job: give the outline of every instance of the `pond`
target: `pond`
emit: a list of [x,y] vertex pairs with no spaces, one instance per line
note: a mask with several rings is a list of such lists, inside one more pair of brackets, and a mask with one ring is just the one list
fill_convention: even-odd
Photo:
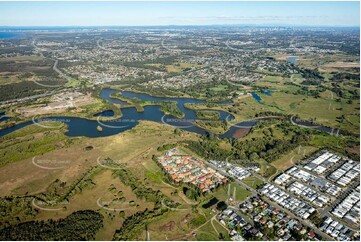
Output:
[[262,100],[260,96],[256,93],[252,92],[251,94],[254,99],[258,102],[260,102]]
[[296,64],[297,62],[297,57],[295,56],[291,56],[287,58],[287,61],[293,64]]

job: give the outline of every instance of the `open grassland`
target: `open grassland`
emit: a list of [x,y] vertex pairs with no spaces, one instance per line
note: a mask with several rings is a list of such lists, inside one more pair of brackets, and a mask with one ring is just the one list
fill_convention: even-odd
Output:
[[323,65],[323,67],[344,68],[355,67],[357,67],[355,68],[360,67],[360,63],[354,62],[341,62],[339,61],[335,62],[331,62]]
[[279,170],[285,171],[286,170],[294,165],[296,161],[301,160],[301,159],[317,150],[319,148],[312,146],[301,146],[297,148],[296,148],[287,154],[283,155],[282,157],[271,163],[271,164]]
[[[218,235],[212,225],[212,221],[208,221],[207,223],[198,230],[197,229],[196,235],[196,239],[199,241],[215,241],[219,240],[219,233]],[[218,223],[216,222],[215,222],[213,223]]]
[[216,86],[209,89],[215,92],[219,92],[228,90],[228,87],[229,86],[220,84]]
[[[228,232],[216,219],[212,219],[215,214],[208,210],[206,211],[210,213],[210,219],[206,219],[204,215],[200,212],[184,211],[173,211],[159,219],[155,220],[148,224],[148,230],[151,240],[158,240],[162,241],[171,240],[197,240],[202,241],[209,240],[213,241],[219,239],[219,233],[222,233],[225,239],[229,241]],[[145,228],[144,230],[137,238],[137,240],[144,240],[146,236]]]
[[61,147],[66,147],[72,143],[71,139],[70,139],[63,134],[66,130],[66,125],[62,123],[58,122],[42,122],[42,125],[46,126],[47,128],[42,127],[37,125],[32,125],[16,131],[9,134],[5,136],[0,138],[0,155],[1,159],[0,166],[3,166],[9,163],[25,159],[43,154],[57,149]]
[[[319,66],[321,70],[325,68],[327,72],[331,72],[335,70],[336,69],[328,69],[326,68],[335,67],[352,67],[357,66],[358,63],[359,65],[359,61],[358,57],[349,55],[333,54],[334,55],[314,54],[299,54],[297,60],[297,65],[304,68],[314,69],[316,67],[314,66]],[[287,57],[283,56],[276,56],[276,59],[280,59],[286,60]]]
[[[183,204],[182,208],[191,208],[187,205],[192,203],[183,193],[177,186],[174,186],[166,182],[164,178],[164,172],[157,165],[155,161],[149,158],[144,160],[141,165],[129,167],[133,172],[133,173],[137,175],[139,179],[144,180],[145,184],[150,187],[156,190],[161,190],[163,194],[164,194],[173,200]],[[159,151],[158,155],[162,154]],[[177,195],[181,194],[181,196]]]
[[[183,138],[192,139],[197,136],[183,132],[179,135],[174,135],[174,129],[157,123],[149,122],[141,122],[138,126],[131,130],[115,136],[95,139],[81,138],[74,142],[72,146],[45,153],[40,156],[42,160],[53,161],[56,166],[58,161],[63,161],[61,169],[48,170],[34,165],[31,158],[7,164],[0,169],[1,181],[0,191],[1,196],[22,195],[32,195],[43,194],[47,196],[54,193],[63,193],[65,188],[73,186],[80,177],[84,177],[84,171],[96,168],[102,168],[86,179],[67,200],[53,206],[37,204],[44,208],[56,210],[40,210],[33,219],[40,220],[45,220],[49,218],[63,218],[75,211],[87,209],[99,211],[104,217],[104,227],[100,229],[95,238],[101,240],[112,240],[116,229],[120,228],[125,218],[137,212],[153,209],[154,203],[140,199],[135,195],[130,187],[123,184],[119,178],[112,176],[113,169],[100,167],[97,158],[102,161],[108,157],[117,162],[126,164],[128,168],[146,187],[150,187],[155,191],[160,190],[167,198],[180,203],[179,213],[184,214],[183,218],[180,222],[189,230],[194,230],[194,226],[188,224],[193,217],[186,216],[193,213],[191,203],[181,192],[174,193],[178,188],[164,182],[160,169],[152,159],[153,154],[161,154],[156,148],[166,143],[175,143]],[[176,230],[174,234],[170,233],[171,238],[192,236],[184,232]],[[158,219],[174,219],[173,215],[166,213]],[[13,133],[12,140],[18,135],[22,138],[21,134]],[[119,211],[113,211],[114,208],[119,209],[124,209],[124,213]],[[50,167],[54,163],[40,163]],[[83,148],[90,146],[94,148],[87,150]],[[20,221],[24,221],[25,217],[19,217]],[[154,226],[154,230],[161,231],[159,228]],[[28,133],[33,133],[28,130],[24,129]],[[35,127],[29,126],[30,130]]]
[[261,125],[256,128],[253,128],[251,132],[246,136],[240,139],[244,141],[247,140],[251,140],[257,138],[264,138],[266,134],[269,134],[272,130],[272,137],[279,139],[288,139],[292,137],[292,134],[290,133],[286,135],[281,128],[277,126],[277,122],[273,122],[266,125]]
[[227,229],[221,224],[220,223],[217,219],[215,219],[211,221],[212,224],[215,231],[218,237],[220,234],[220,233],[224,236],[224,240],[228,241],[230,240],[229,236],[229,232],[228,229]]
[[21,73],[14,73],[4,72],[0,72],[0,85],[4,85],[11,84],[23,81],[24,79],[25,78],[21,77]]
[[[6,58],[0,58],[0,85],[11,84],[22,81],[26,80],[30,80],[34,76],[41,77],[41,78],[52,75],[56,75],[52,68],[54,63],[52,60],[48,60],[43,58],[43,57],[33,55],[29,56],[21,56]],[[15,82],[9,82],[13,80]]]
[[[198,215],[190,210],[178,210],[176,211],[172,211],[162,217],[152,221],[148,225],[148,231],[152,240],[162,241],[171,240],[187,240],[187,238],[191,238],[192,230],[191,220]],[[145,240],[146,236],[145,228],[139,235],[135,240]]]
[[[268,89],[272,90],[272,94],[277,92],[284,91],[282,92],[292,93],[296,92],[300,90],[300,87],[296,85],[290,85],[291,79],[292,78],[286,78],[275,76],[265,76],[264,78],[253,83],[251,87],[256,88]],[[297,82],[301,83],[300,79],[298,79],[294,78],[294,82],[299,83]]]
[[[298,115],[300,118],[305,120],[314,119],[316,123],[331,127],[343,129],[352,132],[357,133],[359,129],[359,123],[355,123],[358,121],[359,111],[360,102],[355,101],[351,104],[347,103],[347,100],[341,98],[338,102],[336,95],[328,91],[325,93],[321,93],[321,98],[307,97],[303,95],[298,95],[282,93],[275,93],[271,96],[265,95],[260,95],[265,104],[274,105],[282,109],[285,113],[293,115]],[[342,121],[340,119],[342,115],[352,117],[348,123],[347,119]]]
[[25,62],[38,61],[44,59],[40,56],[32,55],[30,56],[22,56],[12,57],[4,58],[0,58],[0,63],[3,62]]
[[[123,163],[127,163],[131,167],[142,167],[143,173],[145,177],[144,167],[138,165],[146,161],[151,161],[152,155],[157,153],[157,147],[166,143],[173,143],[185,139],[193,139],[197,137],[194,133],[183,132],[179,135],[174,135],[174,128],[153,122],[143,121],[133,129],[120,134],[108,137],[96,138],[69,138],[63,135],[63,131],[55,130],[59,134],[48,135],[50,140],[54,142],[44,143],[43,138],[49,131],[45,131],[39,127],[34,125],[21,129],[11,134],[2,145],[5,145],[1,151],[4,157],[17,157],[17,163],[14,158],[10,159],[0,170],[0,196],[12,195],[14,191],[19,195],[27,193],[31,194],[45,190],[46,186],[57,177],[66,182],[72,182],[85,170],[90,167],[97,164],[97,158],[104,159],[108,157]],[[38,159],[49,161],[56,166],[58,160],[64,163],[61,169],[55,169],[51,170],[43,169],[33,164],[32,160],[35,155],[39,155]],[[44,146],[44,150],[37,148],[35,154],[33,146],[39,143]],[[58,144],[66,140],[70,140],[71,146],[63,145]],[[86,146],[92,146],[93,150],[85,150]],[[53,148],[48,150],[49,145]],[[19,145],[23,149],[17,148]],[[29,131],[34,129],[38,131]],[[28,138],[25,137],[31,133]]]

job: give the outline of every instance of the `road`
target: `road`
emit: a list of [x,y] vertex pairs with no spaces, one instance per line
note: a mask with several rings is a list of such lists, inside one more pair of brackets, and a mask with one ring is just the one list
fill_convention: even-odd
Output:
[[311,221],[301,219],[293,214],[293,213],[277,204],[266,197],[263,197],[261,198],[270,204],[274,207],[284,212],[289,216],[292,218],[296,219],[296,220],[301,222],[304,226],[307,226],[314,230],[315,233],[319,235],[323,238],[328,241],[335,241],[333,238],[322,231],[310,222]]
[[[306,220],[301,219],[300,221],[305,225],[311,228],[318,234],[327,240],[334,240],[334,239],[319,229],[314,225],[310,222]],[[289,216],[298,220],[299,218],[296,216],[290,211],[280,206],[266,197],[263,198],[263,199],[270,203],[275,205],[278,209],[285,211]],[[258,174],[253,172],[253,175],[258,178],[265,182],[266,182],[270,183],[264,178]],[[272,183],[274,185],[279,188],[283,190],[283,189]]]
[[35,95],[26,97],[17,99],[8,100],[0,102],[0,107],[4,107],[11,104],[16,103],[28,101],[33,99],[37,99],[43,97],[54,95],[57,91],[52,91],[41,94]]
[[[56,90],[51,91],[36,95],[26,97],[17,99],[8,100],[0,102],[0,107],[2,108],[15,103],[19,103],[31,100],[53,95],[58,92],[62,90],[62,88],[61,87]],[[67,75],[59,69],[57,68],[59,60],[55,60],[53,67],[53,70],[59,74],[59,76],[60,76],[64,78],[68,81],[64,86],[65,87],[71,83],[74,79]],[[33,40],[32,44],[36,51],[38,53],[43,57],[44,57],[41,51],[35,44],[35,40]]]
[[[264,196],[261,198],[270,204],[274,207],[280,210],[285,212],[290,217],[295,219],[300,222],[305,226],[309,227],[314,230],[316,234],[317,234],[326,240],[331,241],[329,240],[334,241],[334,239],[333,238],[322,231],[313,224],[310,221],[301,219],[295,215],[290,211],[282,207],[268,198]],[[236,183],[240,185],[250,191],[251,191],[254,196],[259,195],[257,191],[242,182],[236,179]],[[208,165],[223,175],[228,176],[230,175],[225,171],[216,167],[208,162],[204,162]],[[254,172],[252,172],[253,175],[266,183],[270,183],[267,180],[258,174]]]
[[60,61],[56,60],[55,61],[53,66],[53,70],[59,74],[59,76],[65,78],[68,82],[63,86],[68,86],[74,79],[69,76],[60,70],[59,70],[57,66],[58,66],[58,62]]
[[[22,98],[15,99],[9,100],[4,101],[0,102],[0,108],[2,108],[15,103],[19,103],[27,101],[34,99],[43,98],[41,97],[51,96],[55,94],[60,93],[65,90],[62,88],[58,88],[58,89],[51,91],[40,94],[35,95]],[[72,91],[77,89],[74,86],[73,88],[68,89],[66,90]]]
[[[240,181],[236,179],[235,182],[242,187],[251,192],[253,196],[256,196],[258,194],[257,191],[256,191],[252,188]],[[206,161],[204,161],[207,166],[211,166],[210,167],[218,172],[223,175],[228,177],[230,175],[227,172],[222,169],[221,169]]]
[[254,225],[254,221],[247,216],[246,216],[242,213],[238,212],[239,210],[239,208],[237,207],[232,206],[228,206],[228,207],[233,209],[236,213],[242,217],[245,221],[253,226]]
[[[351,223],[344,219],[341,219],[331,214],[330,212],[332,209],[334,207],[342,201],[347,195],[343,196],[338,196],[333,202],[330,206],[328,206],[321,211],[320,214],[321,217],[328,216],[332,218],[332,219],[342,223],[343,224],[345,224],[353,230],[356,231],[358,231],[360,227],[355,224]],[[357,185],[359,185],[359,181],[356,181],[344,191],[343,190],[343,194],[348,194],[353,190],[354,190]]]

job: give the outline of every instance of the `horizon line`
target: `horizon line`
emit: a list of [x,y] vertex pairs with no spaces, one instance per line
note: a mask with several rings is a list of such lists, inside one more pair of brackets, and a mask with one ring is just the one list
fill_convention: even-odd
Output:
[[355,27],[360,28],[360,25],[322,25],[292,24],[255,24],[250,23],[248,24],[228,24],[224,23],[226,24],[183,24],[177,25],[179,24],[159,25],[0,25],[0,28],[8,27],[11,28],[15,27],[19,28],[21,27],[25,28],[36,27],[50,28],[65,27],[95,27],[99,28],[104,27],[196,27],[201,26],[199,27],[216,26],[251,26],[274,27]]

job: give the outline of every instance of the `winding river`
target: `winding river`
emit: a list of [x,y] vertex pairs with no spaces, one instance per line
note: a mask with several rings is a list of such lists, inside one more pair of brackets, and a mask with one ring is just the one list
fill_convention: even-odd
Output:
[[[60,121],[66,123],[68,126],[67,136],[75,137],[79,136],[92,137],[90,138],[110,136],[117,134],[133,128],[139,123],[139,120],[145,120],[159,122],[191,132],[202,134],[208,134],[208,131],[193,124],[196,119],[196,114],[194,110],[185,108],[184,105],[186,103],[201,104],[206,102],[203,100],[188,98],[174,98],[156,97],[146,94],[124,91],[120,93],[127,98],[137,98],[144,101],[152,101],[156,102],[169,101],[176,101],[179,110],[185,114],[183,119],[176,118],[171,115],[166,115],[161,111],[159,105],[144,106],[144,112],[139,112],[133,107],[125,107],[121,109],[123,116],[118,119],[103,121],[101,119],[91,120],[85,118],[56,116],[47,118],[37,119],[18,124],[14,126],[0,130],[0,137],[32,124],[37,123],[38,125],[46,127],[41,121]],[[223,134],[217,135],[221,138],[233,138],[246,135],[252,127],[259,121],[254,120],[238,123],[230,127],[228,131]],[[112,93],[121,91],[109,89],[103,89],[100,94],[100,97],[110,102],[126,105],[126,102],[109,97]],[[235,118],[228,113],[223,111],[218,111],[220,115],[220,120],[231,120]],[[109,117],[114,116],[113,111],[105,111],[95,115],[99,117],[102,116]],[[322,129],[322,131],[330,132],[328,128],[317,126],[316,129]],[[97,129],[98,125],[102,127],[102,131],[98,133]]]
[[[133,128],[139,123],[139,120],[145,120],[159,122],[192,132],[200,134],[207,134],[207,131],[194,125],[192,121],[196,120],[196,115],[195,111],[184,107],[185,103],[201,104],[206,102],[205,101],[191,98],[170,98],[156,97],[145,94],[136,93],[125,91],[121,94],[127,98],[137,98],[144,101],[152,101],[156,102],[169,101],[176,101],[179,109],[186,115],[181,120],[170,115],[166,115],[160,111],[160,106],[156,105],[144,106],[144,112],[137,112],[136,108],[132,107],[126,107],[122,108],[122,117],[118,119],[103,121],[99,119],[95,120],[91,120],[83,118],[74,117],[56,116],[29,121],[7,128],[0,130],[0,137],[6,135],[19,129],[35,123],[42,126],[46,127],[41,121],[60,121],[68,125],[68,130],[65,135],[73,137],[82,136],[94,138],[95,137],[103,137],[117,134]],[[111,94],[118,91],[110,89],[103,89],[100,94],[100,97],[110,102],[125,105],[127,103],[110,97]],[[240,128],[232,126],[227,132],[219,136],[222,138],[230,138]],[[227,117],[229,121],[235,118],[228,113],[223,111],[218,111],[220,115],[220,119],[224,121]],[[109,117],[113,116],[113,111],[105,111],[95,116],[102,116]],[[249,127],[254,125],[257,121],[251,121],[249,122],[244,122],[245,128],[249,130]],[[102,132],[97,132],[97,126],[102,126]]]

